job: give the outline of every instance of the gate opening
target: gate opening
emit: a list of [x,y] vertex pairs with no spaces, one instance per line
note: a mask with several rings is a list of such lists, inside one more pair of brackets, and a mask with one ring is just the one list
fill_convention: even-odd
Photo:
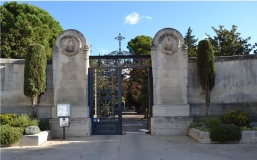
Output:
[[[90,116],[92,119],[92,135],[118,135],[125,134],[129,132],[133,132],[135,128],[141,129],[141,132],[145,132],[149,133],[150,127],[150,118],[152,114],[152,80],[151,55],[117,55],[113,56],[107,55],[109,56],[90,56],[89,81],[89,96]],[[141,96],[147,96],[147,103],[135,104],[128,100],[128,93],[131,96],[135,96],[133,86],[128,86],[127,81],[133,82],[133,78],[131,81],[131,73],[137,74],[138,71],[144,71],[145,74],[140,74],[146,76],[142,82],[137,85],[143,87],[146,84],[147,95],[142,94]],[[140,99],[144,97],[136,97]]]

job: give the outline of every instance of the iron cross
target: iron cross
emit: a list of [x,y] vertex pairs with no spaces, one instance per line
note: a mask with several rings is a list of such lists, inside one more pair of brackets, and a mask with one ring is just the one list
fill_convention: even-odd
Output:
[[121,41],[126,38],[124,36],[123,38],[119,32],[119,36],[115,37],[115,40],[116,38],[119,42],[119,52],[121,52]]

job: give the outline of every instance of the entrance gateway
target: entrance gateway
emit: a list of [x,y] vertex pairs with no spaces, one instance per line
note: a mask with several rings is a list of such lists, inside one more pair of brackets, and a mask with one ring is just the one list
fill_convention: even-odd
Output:
[[[122,135],[122,74],[124,70],[128,70],[132,68],[142,68],[148,70],[148,79],[149,87],[148,89],[149,93],[152,93],[152,78],[151,59],[151,55],[131,55],[129,52],[121,50],[121,40],[125,38],[120,35],[114,39],[119,39],[119,51],[114,51],[107,55],[103,56],[90,56],[89,81],[89,96],[90,116],[92,119],[92,135]],[[151,116],[152,94],[149,94],[149,105],[146,109],[150,111]]]
[[[115,51],[105,56],[90,56],[90,48],[88,42],[81,32],[73,29],[67,30],[59,35],[53,48],[53,87],[54,105],[52,108],[52,118],[50,121],[51,133],[53,137],[61,137],[63,129],[59,127],[58,118],[56,115],[56,103],[67,102],[72,103],[70,122],[70,127],[66,129],[66,136],[89,136],[92,134],[122,134],[122,103],[121,99],[122,95],[121,89],[122,73],[122,69],[133,68],[141,68],[148,69],[149,88],[150,98],[149,98],[151,122],[150,130],[152,135],[187,135],[187,129],[193,118],[189,116],[189,106],[187,102],[187,58],[187,47],[184,43],[184,39],[180,32],[171,28],[166,28],[157,32],[153,40],[151,50],[151,55],[143,56],[139,56],[131,55],[119,47],[119,51]],[[123,38],[120,34],[117,38],[120,44]]]

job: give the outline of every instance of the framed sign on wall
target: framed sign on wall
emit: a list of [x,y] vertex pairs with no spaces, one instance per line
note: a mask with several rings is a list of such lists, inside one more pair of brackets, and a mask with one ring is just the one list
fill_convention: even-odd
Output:
[[57,117],[70,117],[71,115],[71,103],[62,102],[58,102],[57,105]]

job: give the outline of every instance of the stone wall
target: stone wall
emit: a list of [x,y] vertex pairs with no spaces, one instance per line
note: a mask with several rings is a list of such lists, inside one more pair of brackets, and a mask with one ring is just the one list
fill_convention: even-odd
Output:
[[[211,103],[209,111],[209,115],[220,115],[227,112],[228,110],[235,109],[245,110],[248,114],[253,115],[257,115],[257,55],[243,55],[245,56],[222,57],[215,57],[216,74],[215,85],[211,93]],[[204,95],[200,85],[199,80],[197,76],[196,58],[189,58],[188,63],[188,102],[190,105],[190,115],[195,116],[204,116],[205,100]]]
[[[235,109],[246,110],[251,115],[257,115],[257,55],[244,55],[246,56],[223,57],[218,57],[215,59],[216,71],[216,84],[211,93],[211,103],[209,113],[211,115],[220,115],[227,112],[228,110]],[[24,80],[23,76],[24,72],[24,60],[20,59],[0,59],[1,81],[1,97],[0,101],[1,107],[1,113],[31,113],[30,102],[28,99],[23,93],[23,84]],[[204,116],[205,99],[197,77],[196,58],[188,58],[188,102],[190,106],[190,115],[195,116]],[[44,118],[51,118],[51,109],[53,105],[53,78],[51,61],[49,61],[47,67],[47,87],[46,92],[42,95],[38,110],[38,116]]]
[[[14,113],[23,114],[21,113],[31,114],[31,104],[29,99],[25,96],[23,92],[24,74],[24,66],[25,60],[23,59],[0,59],[1,81],[1,113]],[[52,66],[51,61],[48,61],[47,70],[47,85],[46,92],[41,96],[40,103],[38,106],[38,117],[41,118],[51,118],[51,114],[52,114],[51,108],[53,105],[53,86],[52,79],[53,81]]]

